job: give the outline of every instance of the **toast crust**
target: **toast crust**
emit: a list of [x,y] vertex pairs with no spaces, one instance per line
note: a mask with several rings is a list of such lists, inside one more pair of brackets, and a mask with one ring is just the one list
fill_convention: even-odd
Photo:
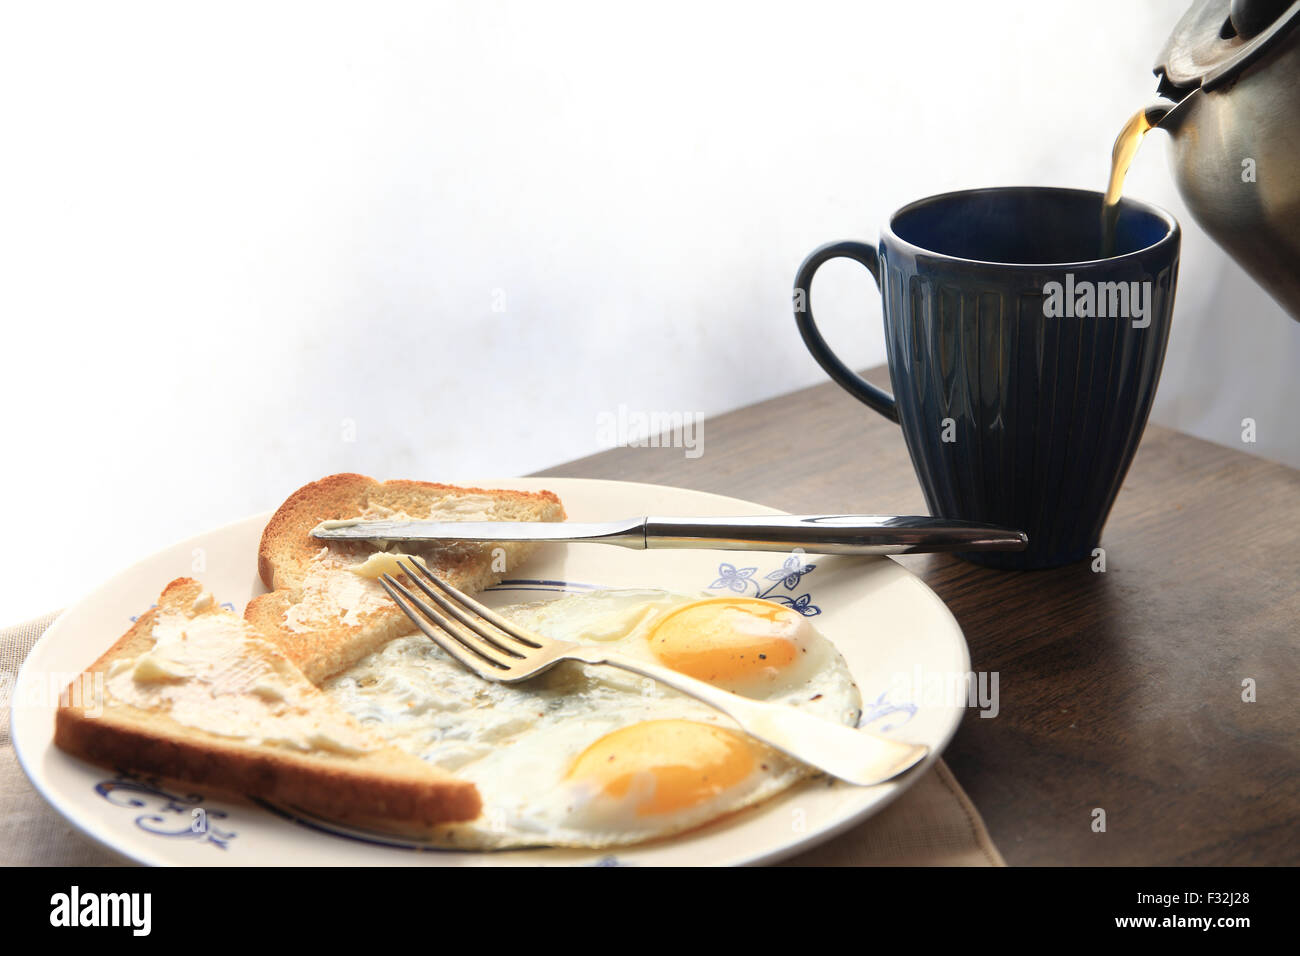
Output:
[[[448,501],[479,502],[492,509],[492,519],[559,521],[567,516],[555,493],[497,490],[400,479],[383,482],[352,472],[322,478],[295,491],[273,515],[262,534],[258,556],[258,574],[271,592],[252,598],[245,610],[245,616],[317,685],[356,663],[394,639],[414,630],[406,616],[373,584],[370,602],[353,614],[343,615],[332,605],[316,616],[299,613],[312,606],[314,587],[317,600],[329,581],[327,574],[342,575],[344,586],[357,583],[350,571],[323,567],[323,560],[357,563],[377,548],[368,541],[326,545],[309,534],[321,521],[355,517],[380,509],[420,518]],[[454,586],[471,593],[490,587],[534,552],[536,544],[513,542],[496,546],[460,544],[422,549],[405,548],[424,557],[430,568]]]
[[323,544],[308,533],[322,521],[355,517],[375,503],[391,507],[390,501],[400,504],[417,499],[431,500],[444,495],[480,495],[538,505],[548,516],[537,520],[558,521],[566,518],[560,499],[551,491],[523,492],[460,486],[404,479],[395,479],[383,482],[355,473],[338,473],[300,487],[288,497],[267,523],[259,544],[257,573],[269,592],[301,585],[303,568],[320,550]]
[[[474,819],[482,811],[478,790],[471,782],[452,777],[377,739],[376,749],[349,755],[327,750],[302,750],[224,736],[176,722],[168,713],[143,709],[126,701],[104,700],[102,708],[80,701],[73,688],[90,686],[83,676],[70,686],[55,714],[55,744],[68,753],[107,768],[156,775],[302,807],[335,819],[362,822],[386,820],[423,826]],[[233,627],[246,628],[239,617],[226,611],[194,610],[203,588],[193,579],[181,578],[170,583],[159,598],[158,607],[143,614],[85,673],[106,675],[113,662],[138,656],[154,647],[153,629],[163,611],[184,613],[192,619],[204,613],[228,615]],[[328,716],[362,729],[301,675],[293,670],[312,702],[331,711]],[[255,637],[260,653],[279,656],[274,647]]]
[[103,717],[91,718],[60,709],[56,722],[55,744],[69,754],[114,771],[126,770],[218,788],[228,793],[262,798],[308,809],[328,818],[351,822],[398,821],[430,827],[443,823],[472,820],[480,816],[481,802],[476,787],[468,781],[442,782],[431,788],[428,779],[416,774],[406,777],[377,776],[365,767],[335,766],[307,755],[250,750],[230,746],[220,739],[182,740]]

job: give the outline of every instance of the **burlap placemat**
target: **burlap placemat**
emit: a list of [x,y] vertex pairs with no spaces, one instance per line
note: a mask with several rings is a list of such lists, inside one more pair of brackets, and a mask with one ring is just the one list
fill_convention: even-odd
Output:
[[[981,817],[941,759],[906,794],[861,825],[782,864],[794,866],[873,866],[877,865],[1002,866],[1006,864],[989,837]],[[0,724],[0,865],[115,865],[121,861],[80,835],[36,794],[17,762],[9,732],[9,701],[4,699]],[[58,615],[50,615],[0,631],[0,675],[4,675],[3,689],[13,688],[18,669],[38,638]]]

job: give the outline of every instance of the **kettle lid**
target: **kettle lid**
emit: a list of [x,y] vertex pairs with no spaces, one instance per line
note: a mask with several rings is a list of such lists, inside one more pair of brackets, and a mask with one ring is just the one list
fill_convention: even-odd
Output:
[[1228,81],[1272,46],[1300,21],[1300,0],[1197,0],[1178,22],[1159,57],[1154,72],[1161,77],[1159,93],[1178,100],[1193,88],[1212,89]]

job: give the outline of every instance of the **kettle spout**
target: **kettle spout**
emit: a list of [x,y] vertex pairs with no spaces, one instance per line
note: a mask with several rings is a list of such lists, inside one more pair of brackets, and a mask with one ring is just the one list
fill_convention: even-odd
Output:
[[1149,128],[1158,128],[1176,136],[1184,119],[1194,112],[1196,102],[1205,96],[1203,90],[1198,89],[1192,91],[1175,102],[1163,99],[1152,102],[1143,109]]
[[1179,104],[1161,100],[1150,104],[1145,107],[1144,112],[1147,123],[1153,128],[1158,127],[1167,116],[1176,109]]

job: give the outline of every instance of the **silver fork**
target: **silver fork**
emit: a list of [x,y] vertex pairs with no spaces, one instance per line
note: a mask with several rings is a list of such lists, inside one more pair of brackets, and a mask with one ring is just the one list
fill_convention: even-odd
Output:
[[788,705],[774,704],[742,697],[676,671],[614,654],[598,645],[553,640],[520,627],[437,577],[417,562],[397,562],[407,576],[438,608],[434,607],[387,573],[379,579],[385,590],[426,636],[469,670],[490,681],[514,683],[539,675],[565,660],[612,666],[645,676],[695,698],[726,715],[750,735],[811,766],[854,785],[871,785],[884,782],[912,767],[929,753],[927,746],[899,742],[830,721]]

